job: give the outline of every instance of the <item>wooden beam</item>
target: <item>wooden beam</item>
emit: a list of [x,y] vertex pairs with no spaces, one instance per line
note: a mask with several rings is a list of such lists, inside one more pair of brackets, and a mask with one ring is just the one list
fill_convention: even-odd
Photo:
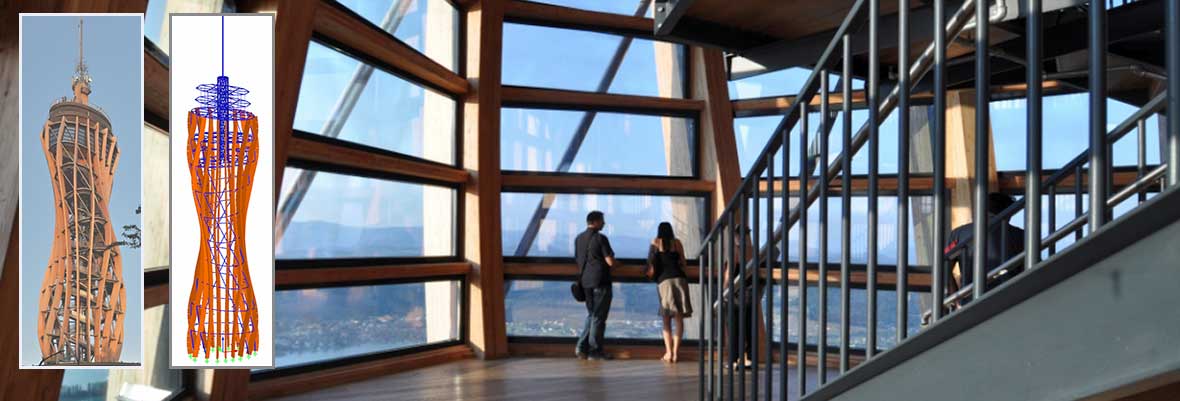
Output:
[[[785,95],[781,96],[775,96],[736,100],[732,101],[733,112],[736,117],[751,117],[756,116],[779,115],[786,113],[795,102],[796,95]],[[1027,84],[1010,84],[992,86],[992,98],[1010,98],[1023,97],[1027,90]],[[1046,95],[1069,92],[1070,88],[1059,81],[1044,81],[1043,88]],[[853,91],[851,102],[854,108],[861,108],[865,107],[866,98],[864,90]],[[932,101],[934,93],[928,92],[911,93],[911,100],[918,103]],[[835,108],[839,107],[843,99],[842,94],[837,92],[829,94],[829,105]],[[812,98],[809,104],[817,110],[822,100],[818,95]]]
[[574,28],[579,29],[624,34],[643,37],[649,37],[653,35],[654,29],[654,20],[649,18],[592,11],[533,2],[512,0],[507,2],[505,10],[505,19],[511,22],[519,22],[550,26]]
[[273,398],[307,392],[358,381],[456,361],[473,357],[471,349],[465,345],[455,345],[432,350],[368,362],[263,380],[251,383],[247,395],[249,399],[260,399]]
[[468,93],[468,82],[462,77],[409,46],[364,20],[357,18],[333,2],[318,2],[319,6],[314,18],[314,31],[347,48],[378,60],[382,63],[421,80],[454,95],[463,95]]
[[[566,277],[576,276],[578,272],[575,263],[531,262],[505,262],[505,275],[520,276],[543,276]],[[612,277],[634,279],[647,279],[643,274],[644,265],[625,264],[611,269]],[[690,265],[686,271],[689,283],[695,283],[699,274],[699,267]]]
[[514,106],[585,109],[628,112],[637,112],[679,114],[691,114],[700,112],[704,107],[704,103],[698,100],[615,94],[514,86],[504,86],[502,90],[502,100],[506,107]]
[[169,288],[168,284],[160,284],[162,285],[157,285],[145,287],[143,305],[144,309],[167,304],[169,303]]
[[725,206],[735,194],[742,180],[734,130],[733,109],[729,101],[725,59],[720,50],[690,47],[691,94],[693,99],[702,100],[705,104],[705,110],[701,115],[701,147],[700,158],[702,177],[715,181],[713,201],[713,211],[711,221],[719,217]]
[[323,284],[332,284],[379,280],[400,280],[447,276],[466,276],[470,271],[470,264],[466,262],[451,262],[447,263],[434,263],[407,265],[400,265],[353,267],[322,267],[302,269],[282,269],[276,271],[276,286],[299,286]]
[[[166,120],[170,119],[169,108],[169,89],[170,81],[169,68],[149,52],[145,50],[144,57],[144,106],[145,112]],[[159,127],[166,132],[169,127]]]
[[[0,306],[0,321],[11,325],[9,330],[0,331],[0,399],[11,400],[52,401],[58,400],[63,370],[20,370],[18,343],[21,332],[14,327],[18,321],[19,311],[18,305],[20,274],[19,257],[19,242],[17,234],[7,237],[3,270],[0,274]],[[13,233],[18,231],[15,206],[14,210],[0,217],[3,221],[10,222]],[[11,15],[14,21],[16,13],[6,13],[4,18],[8,19],[7,15]],[[14,52],[0,54],[12,54],[15,59]]]
[[[931,282],[930,274],[910,271],[907,275],[908,284],[912,286],[923,287],[929,287]],[[896,286],[897,280],[897,274],[894,272],[878,272],[877,276],[878,284],[883,285]],[[850,283],[854,285],[864,285],[867,281],[868,274],[863,271],[851,271],[850,274]],[[796,284],[799,280],[799,274],[798,265],[788,267],[788,282]],[[809,265],[809,269],[807,273],[807,283],[818,283],[820,279],[818,272],[813,265]],[[840,283],[840,273],[837,269],[836,271],[829,271],[827,275],[827,282],[838,286]],[[774,270],[772,273],[773,280],[780,282],[782,277],[781,270]],[[765,273],[760,271],[760,277],[766,277]]]
[[501,230],[501,180],[500,139],[502,45],[504,10],[504,0],[481,0],[466,12],[466,46],[465,69],[473,91],[464,98],[463,127],[463,165],[471,177],[464,188],[463,217],[463,254],[472,266],[468,282],[468,340],[476,354],[485,359],[499,358],[508,355],[504,303],[505,296]]
[[620,192],[639,191],[645,193],[709,193],[716,186],[712,181],[682,178],[626,177],[573,176],[560,174],[504,174],[502,180],[504,189],[519,190],[534,190],[544,192],[576,191],[581,192]]
[[300,137],[292,137],[290,141],[288,158],[333,164],[349,167],[382,172],[398,175],[424,178],[442,182],[459,184],[464,183],[468,180],[469,176],[468,172],[462,169],[438,164],[419,161],[376,153]]
[[[933,177],[910,177],[909,188],[911,192],[918,191],[931,191],[933,187]],[[896,176],[878,177],[878,189],[884,193],[896,193],[898,188]],[[851,189],[854,194],[865,193],[869,187],[867,176],[854,176],[851,181]],[[842,178],[834,178],[829,185],[829,194],[838,196],[842,190]],[[797,195],[799,191],[799,179],[790,177],[787,184],[788,188],[792,195]],[[766,179],[761,179],[760,184],[760,190],[765,196],[771,192],[767,191],[771,185]],[[773,191],[777,195],[782,193],[782,179],[776,179],[773,184]],[[809,187],[816,185],[814,179],[809,182]],[[948,179],[948,188],[950,183]]]

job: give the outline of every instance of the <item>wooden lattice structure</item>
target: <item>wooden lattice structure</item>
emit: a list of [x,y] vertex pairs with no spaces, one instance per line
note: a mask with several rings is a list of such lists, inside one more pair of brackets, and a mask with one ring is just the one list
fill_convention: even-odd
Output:
[[257,140],[258,117],[241,109],[250,104],[240,97],[248,93],[245,89],[229,86],[227,77],[220,75],[216,84],[201,85],[198,89],[206,94],[196,100],[208,106],[193,108],[188,115],[187,157],[194,199],[200,226],[200,247],[188,305],[186,345],[190,359],[203,358],[205,363],[237,361],[253,356],[259,349],[258,312],[247,263],[245,241],[245,224],[259,148]]
[[110,219],[108,204],[119,156],[116,137],[105,114],[88,102],[91,80],[79,50],[79,62],[72,83],[74,98],[70,100],[63,98],[51,106],[49,117],[40,134],[43,150],[47,160],[54,193],[55,224],[51,253],[40,293],[37,320],[38,336],[44,364],[97,364],[118,362],[123,344],[123,328],[126,298],[118,243]]

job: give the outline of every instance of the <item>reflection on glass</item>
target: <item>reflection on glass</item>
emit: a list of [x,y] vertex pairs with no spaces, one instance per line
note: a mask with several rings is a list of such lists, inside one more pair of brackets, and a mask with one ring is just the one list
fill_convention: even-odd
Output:
[[295,129],[448,164],[454,163],[456,101],[448,96],[438,93],[362,63],[348,56],[312,41],[309,46],[294,124]]
[[388,32],[392,32],[394,37],[429,57],[443,66],[455,71],[457,64],[459,11],[446,0],[390,0],[382,1],[340,0],[341,4],[355,12],[368,21]]
[[275,367],[281,368],[459,339],[459,281],[431,281],[433,282],[348,287],[284,290],[275,292],[274,302],[276,313],[283,316],[275,321]]
[[183,390],[183,371],[169,369],[169,321],[168,304],[147,308],[143,313],[144,325],[144,356],[142,369],[84,370],[73,369],[65,371],[58,400],[65,401],[140,400],[162,400]]
[[[577,337],[584,326],[586,311],[585,306],[573,300],[569,295],[569,281],[510,280],[505,299],[505,317],[508,336]],[[606,338],[661,339],[662,321],[658,313],[659,305],[657,283],[614,283],[612,289],[613,297],[605,334]],[[691,318],[685,320],[685,339],[699,339],[697,313]],[[698,296],[700,289],[697,284],[690,284],[694,311],[701,311]]]
[[170,25],[168,15],[175,13],[214,13],[222,11],[224,2],[220,0],[203,0],[199,1],[187,0],[148,0],[144,19],[143,31],[145,36],[166,54],[170,53]]
[[450,188],[331,173],[288,167],[284,172],[279,205],[284,206],[293,195],[297,178],[304,172],[313,173],[314,177],[297,208],[288,214],[280,208],[279,227],[283,226],[283,219],[288,219],[284,230],[276,234],[275,259],[370,258],[385,257],[453,256],[455,190]]
[[[592,209],[605,212],[606,224],[603,232],[608,238],[618,258],[646,258],[651,239],[655,237],[658,224],[664,221],[672,223],[676,236],[683,242],[688,258],[693,259],[700,249],[700,240],[704,237],[706,211],[704,198],[683,196],[589,194],[505,193],[501,195],[502,207],[503,251],[505,256],[556,257],[574,257],[573,240],[586,226],[585,217]],[[544,200],[546,207],[543,219],[534,220],[535,213]],[[532,243],[522,246],[522,242],[529,242],[527,234],[532,234]]]
[[[622,36],[585,31],[506,23],[503,29],[503,84],[595,92],[606,73],[614,55],[625,40]],[[686,81],[684,46],[633,38],[606,92],[621,94],[683,98]]]
[[[142,246],[144,271],[150,271],[168,268],[170,261],[170,202],[149,202],[142,203]],[[168,193],[169,189],[169,134],[145,123],[142,138],[143,157],[142,162],[144,166],[141,170],[142,190],[144,194]]]
[[[877,348],[889,348],[896,344],[897,292],[879,289],[877,297]],[[851,289],[850,329],[849,344],[850,348],[862,350],[866,347],[868,314],[867,303],[867,291],[860,289]],[[826,342],[828,346],[840,346],[840,291],[838,286],[828,286],[827,308],[828,313]],[[821,327],[819,312],[819,289],[813,285],[807,287],[808,304],[807,309],[807,344],[817,344]],[[799,311],[798,286],[793,283],[788,286],[788,343],[796,343],[798,338],[798,315]],[[921,310],[920,297],[929,293],[912,292],[908,293],[907,320],[907,334],[913,334],[920,331]],[[781,304],[778,297],[780,289],[777,285],[773,288],[775,297],[773,305],[773,323],[772,336],[777,343],[781,338]]]
[[[689,118],[616,113],[539,109],[503,108],[501,120],[502,139],[501,151],[502,169],[509,170],[553,172],[693,176],[695,163],[695,133],[694,120]],[[572,140],[589,118],[588,130],[582,132],[584,140],[577,142]],[[568,160],[563,159],[572,149],[574,157]]]

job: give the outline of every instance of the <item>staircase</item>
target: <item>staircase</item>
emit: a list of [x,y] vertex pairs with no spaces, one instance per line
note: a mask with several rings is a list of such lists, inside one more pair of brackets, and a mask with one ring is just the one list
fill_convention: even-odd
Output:
[[[1180,83],[1166,78],[1180,74],[1180,0],[1094,2],[1064,1],[932,1],[934,39],[928,43],[909,40],[914,25],[905,6],[897,16],[898,54],[903,54],[884,79],[881,72],[879,0],[854,2],[782,121],[702,244],[700,284],[704,318],[700,320],[700,399],[833,400],[1038,400],[1117,399],[1180,379],[1180,190],[1180,117],[1162,124],[1160,165],[1145,163],[1145,121],[1180,108]],[[1018,200],[1000,213],[988,213],[988,174],[976,174],[970,181],[972,220],[977,222],[968,246],[935,255],[927,267],[910,263],[908,253],[911,203],[910,148],[912,98],[933,91],[931,118],[933,223],[926,234],[930,249],[944,250],[949,229],[946,136],[947,90],[973,88],[977,105],[992,101],[992,77],[1009,77],[1023,72],[1028,112],[1025,188]],[[1090,147],[1056,170],[1042,169],[1042,127],[1044,84],[1048,79],[1089,94],[1090,130],[1077,136]],[[879,262],[880,124],[897,110],[898,128],[897,223],[897,264],[886,269]],[[950,262],[964,249],[986,249],[990,230],[1012,223],[1023,215],[1023,250],[989,266],[982,252],[972,254],[972,277],[985,277],[989,285],[954,288]],[[853,250],[851,217],[852,159],[860,152],[868,161],[867,191],[867,247]],[[1131,179],[1114,179],[1124,171],[1112,166],[1111,147],[1128,137],[1137,137],[1139,159]],[[852,81],[863,78],[869,119],[853,132]],[[1111,129],[1106,122],[1107,98],[1136,105],[1139,109]],[[988,107],[977,108],[975,150],[989,147]],[[880,291],[896,291],[896,317],[878,316]],[[840,135],[841,153],[829,158],[828,140],[816,140],[818,151],[808,146],[810,135]],[[1074,198],[1077,214],[1060,222],[1055,207],[1060,195]],[[948,62],[948,51],[960,61],[968,45],[975,49],[969,81],[961,79],[967,65]],[[911,292],[921,296],[922,327],[909,326]],[[840,233],[839,263],[829,262],[828,231]],[[867,39],[867,60],[853,58],[854,36]],[[840,224],[828,224],[829,199],[840,199]],[[974,152],[975,172],[988,170],[987,152]],[[867,264],[851,263],[851,252],[867,252]],[[742,370],[739,355],[749,345],[750,368]],[[804,117],[817,110],[821,117],[816,128]],[[895,344],[879,345],[881,334],[896,338]],[[995,32],[1016,33],[1017,39],[994,37]],[[807,211],[817,209],[819,221],[809,222]],[[808,303],[809,291],[827,302]],[[837,97],[829,76],[837,75]],[[843,132],[832,132],[838,117]],[[895,323],[883,332],[881,321]],[[858,60],[868,67],[853,70]],[[863,288],[863,299],[851,295]],[[821,257],[808,256],[817,247]]]

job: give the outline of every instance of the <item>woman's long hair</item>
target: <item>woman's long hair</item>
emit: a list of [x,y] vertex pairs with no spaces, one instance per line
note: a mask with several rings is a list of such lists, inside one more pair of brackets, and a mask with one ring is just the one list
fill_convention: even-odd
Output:
[[662,250],[665,252],[669,251],[672,247],[672,241],[676,238],[673,231],[672,225],[668,222],[662,222],[658,225],[657,238],[661,240],[662,246]]

